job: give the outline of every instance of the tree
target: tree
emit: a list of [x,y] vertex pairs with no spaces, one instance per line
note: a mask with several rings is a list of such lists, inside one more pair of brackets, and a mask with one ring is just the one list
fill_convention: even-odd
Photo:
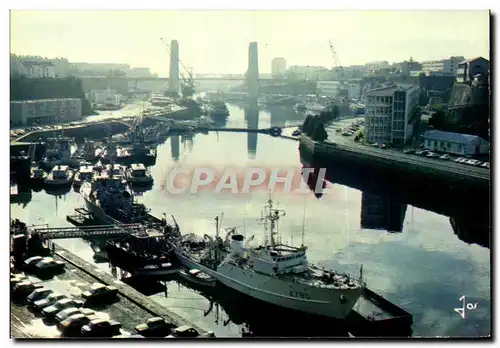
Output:
[[325,141],[328,137],[328,135],[326,131],[323,123],[319,122],[318,123],[312,137],[315,141],[321,142]]
[[313,116],[311,115],[307,115],[302,126],[302,129],[305,134],[310,135],[311,131],[311,128],[313,120]]

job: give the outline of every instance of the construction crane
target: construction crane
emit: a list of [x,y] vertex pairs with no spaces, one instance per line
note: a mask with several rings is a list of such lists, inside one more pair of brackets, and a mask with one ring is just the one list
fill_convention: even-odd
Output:
[[[194,80],[193,77],[192,68],[189,68],[185,66],[179,58],[178,57],[178,61],[184,71],[187,75],[187,77],[184,75],[182,71],[179,71],[180,76],[182,81],[181,84],[181,93],[184,98],[188,98],[193,96],[195,92]],[[167,48],[170,52],[170,45],[166,42],[165,42],[164,38],[160,38],[161,41]]]
[[341,83],[341,85],[345,85],[346,84],[345,77],[345,73],[343,68],[338,57],[335,49],[333,43],[329,40],[328,40],[331,52],[333,57],[334,63],[334,68]]

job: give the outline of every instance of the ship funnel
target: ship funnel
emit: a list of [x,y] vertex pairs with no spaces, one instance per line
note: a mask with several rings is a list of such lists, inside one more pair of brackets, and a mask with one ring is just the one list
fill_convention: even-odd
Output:
[[238,235],[232,235],[231,238],[231,248],[233,255],[235,255],[242,256],[243,252],[243,242],[244,238],[243,235],[242,235],[236,234]]

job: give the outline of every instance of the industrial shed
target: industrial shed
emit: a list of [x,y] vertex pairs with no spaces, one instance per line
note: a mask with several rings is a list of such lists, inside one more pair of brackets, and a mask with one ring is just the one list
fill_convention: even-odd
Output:
[[424,142],[424,148],[428,150],[453,154],[458,155],[464,155],[489,154],[489,142],[478,136],[474,135],[455,133],[436,130],[425,131],[423,136]]

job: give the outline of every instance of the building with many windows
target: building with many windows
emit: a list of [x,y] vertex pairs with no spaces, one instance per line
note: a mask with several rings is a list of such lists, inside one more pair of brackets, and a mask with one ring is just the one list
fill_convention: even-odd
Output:
[[448,132],[436,130],[430,130],[423,133],[424,144],[424,148],[432,151],[448,153],[458,155],[463,155],[467,156],[479,154],[487,154],[489,151],[489,142],[476,135],[465,134]]
[[427,73],[433,72],[440,73],[447,75],[456,75],[459,63],[460,63],[466,59],[462,56],[454,56],[447,59],[429,61],[425,61],[421,63],[421,70]]
[[419,87],[411,85],[393,85],[373,89],[368,91],[365,98],[365,137],[367,141],[389,144],[404,144],[412,137],[415,124],[418,120],[417,114],[417,110],[419,103]]
[[55,67],[51,62],[47,61],[23,61],[22,66],[21,75],[31,78],[52,78],[56,77]]

